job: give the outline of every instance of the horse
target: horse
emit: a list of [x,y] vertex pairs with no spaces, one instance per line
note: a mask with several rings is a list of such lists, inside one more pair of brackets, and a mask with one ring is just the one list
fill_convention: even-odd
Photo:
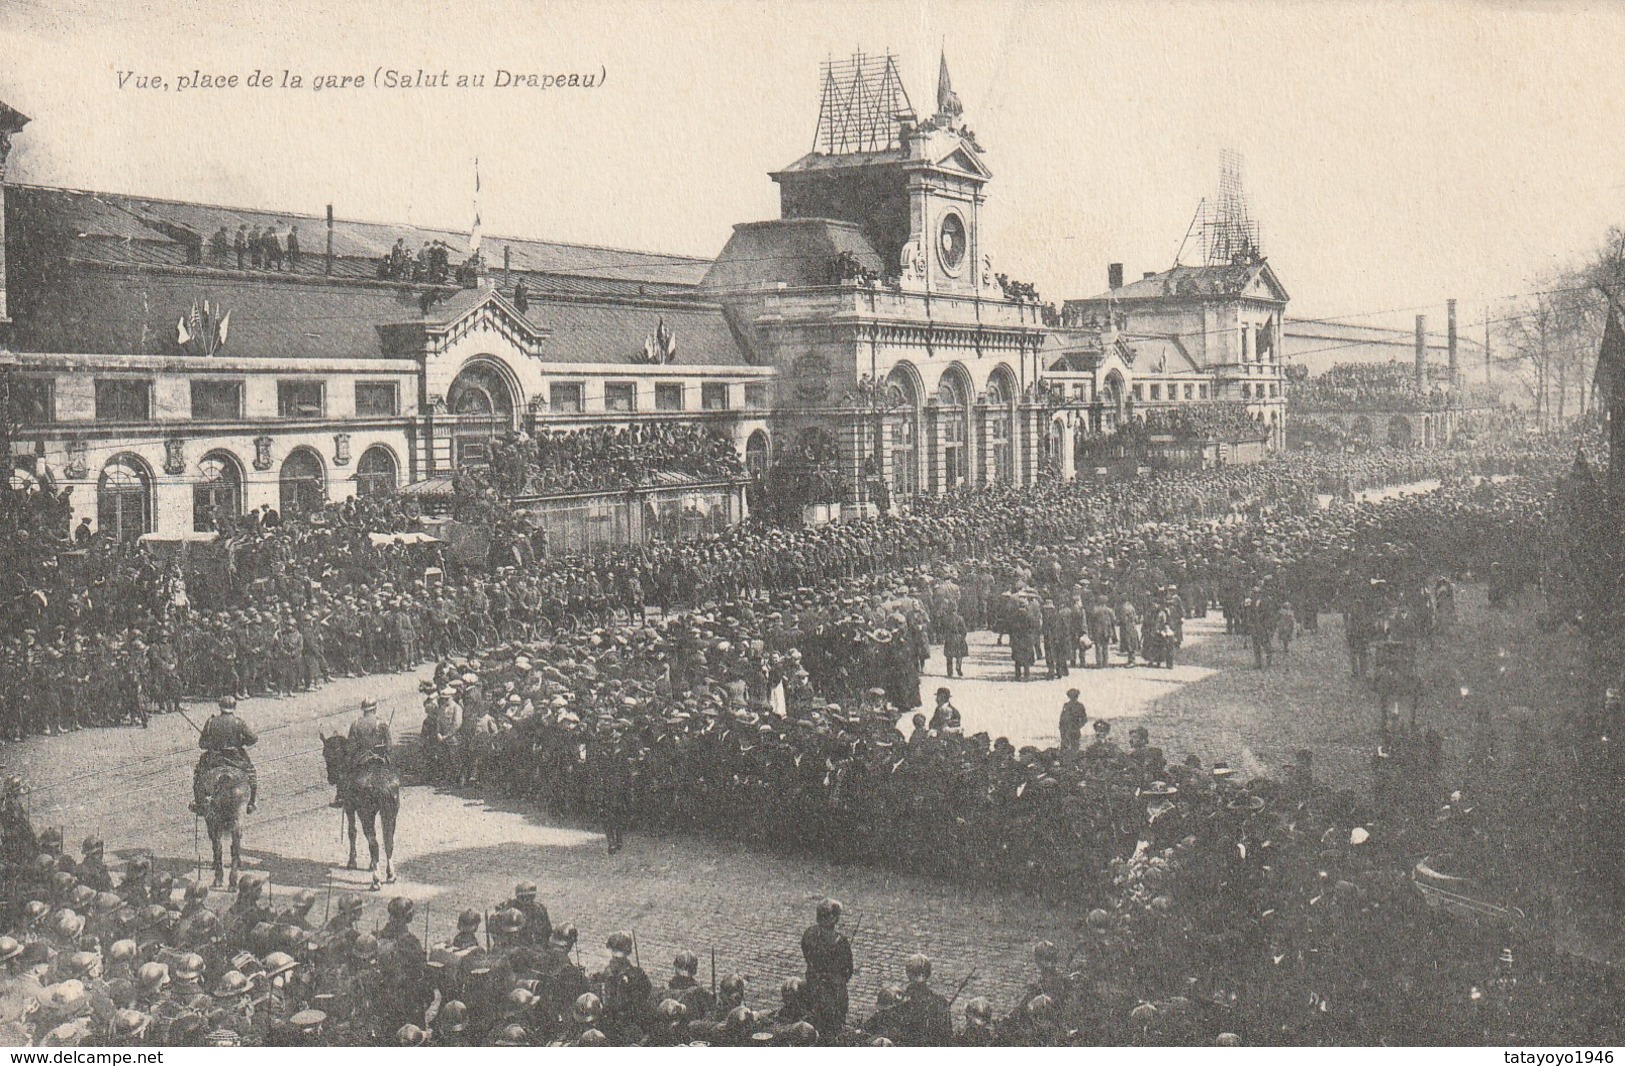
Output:
[[342,802],[348,829],[349,846],[348,869],[357,870],[357,822],[359,818],[370,852],[371,889],[376,892],[381,886],[378,871],[380,855],[378,826],[381,821],[385,883],[395,883],[392,861],[395,832],[400,803],[400,776],[381,756],[370,754],[358,768],[352,768],[351,745],[348,738],[339,734],[329,736],[320,734],[323,746],[323,753],[329,785],[342,785]]
[[223,847],[225,837],[229,834],[231,864],[229,885],[233,890],[237,886],[241,861],[242,825],[250,794],[247,772],[238,767],[222,764],[204,772],[204,790],[205,802],[203,816],[213,850],[214,887],[219,888],[224,884]]

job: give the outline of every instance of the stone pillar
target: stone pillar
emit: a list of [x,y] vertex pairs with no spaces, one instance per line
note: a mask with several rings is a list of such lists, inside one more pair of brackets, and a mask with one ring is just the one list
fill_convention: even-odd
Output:
[[1069,482],[1076,479],[1076,451],[1075,428],[1070,419],[1065,419],[1061,425],[1060,456],[1060,469],[1061,479]]

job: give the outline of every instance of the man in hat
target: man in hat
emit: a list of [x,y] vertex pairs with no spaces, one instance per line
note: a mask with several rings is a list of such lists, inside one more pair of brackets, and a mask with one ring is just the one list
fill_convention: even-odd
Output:
[[190,810],[202,815],[207,798],[205,792],[205,773],[218,767],[229,766],[243,770],[247,775],[250,791],[247,813],[252,813],[256,810],[257,790],[257,773],[246,749],[257,743],[257,735],[235,713],[237,700],[229,696],[219,700],[219,713],[209,719],[200,732],[198,744],[203,751],[194,772],[194,800]]
[[1058,729],[1060,748],[1065,752],[1077,753],[1081,746],[1082,730],[1088,719],[1085,706],[1080,699],[1080,690],[1076,688],[1069,688],[1066,693],[1067,697],[1060,714]]
[[545,906],[537,902],[538,888],[535,883],[526,881],[516,885],[513,898],[500,904],[497,911],[515,910],[524,917],[524,923],[516,938],[519,943],[539,947],[547,945],[551,937],[552,928],[549,914]]
[[631,957],[635,947],[632,935],[626,932],[618,932],[609,936],[606,945],[612,955],[606,969],[593,976],[591,983],[603,1005],[603,1016],[599,1028],[616,1043],[633,1044],[646,1023],[652,985],[646,974]]

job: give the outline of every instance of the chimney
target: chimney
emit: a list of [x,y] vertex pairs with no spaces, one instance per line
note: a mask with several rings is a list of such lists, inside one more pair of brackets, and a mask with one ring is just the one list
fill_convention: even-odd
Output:
[[1122,287],[1124,283],[1124,265],[1121,263],[1110,263],[1108,266],[1108,288],[1114,290]]
[[1426,316],[1418,314],[1415,318],[1415,383],[1420,388],[1426,388]]
[[334,258],[334,213],[332,204],[327,204],[326,209],[326,243],[324,273],[329,276],[332,274]]
[[30,121],[29,117],[0,102],[0,348],[4,348],[9,338],[9,323],[6,298],[6,263],[5,196],[4,185],[7,161],[13,137]]
[[1453,393],[1459,383],[1459,360],[1457,318],[1457,302],[1455,298],[1447,299],[1447,324],[1449,384]]

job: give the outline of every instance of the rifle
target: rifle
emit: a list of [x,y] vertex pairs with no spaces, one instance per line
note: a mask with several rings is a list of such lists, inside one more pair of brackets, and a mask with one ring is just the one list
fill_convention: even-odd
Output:
[[948,1001],[948,1006],[951,1008],[968,985],[977,975],[977,971],[974,967],[959,985],[956,989],[953,995]]
[[631,936],[633,948],[634,964],[641,970],[641,962],[638,956],[638,950],[635,932],[631,932]]
[[203,731],[186,713],[183,708],[177,707],[177,711],[180,715],[200,736]]
[[716,961],[716,952],[714,946],[710,950],[710,965],[711,991],[713,1002],[716,1000],[717,990]]

